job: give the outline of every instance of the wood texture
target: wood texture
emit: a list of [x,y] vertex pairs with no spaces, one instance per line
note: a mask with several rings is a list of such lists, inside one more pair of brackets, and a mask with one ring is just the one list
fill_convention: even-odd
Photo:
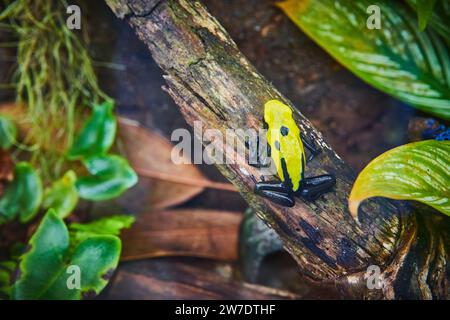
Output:
[[[448,236],[443,225],[448,225],[448,220],[441,219],[437,224],[421,223],[411,210],[401,205],[379,200],[365,202],[360,211],[360,224],[355,223],[348,212],[347,200],[355,174],[332,149],[322,136],[302,114],[295,112],[295,118],[300,128],[322,149],[322,153],[307,166],[307,177],[331,172],[337,176],[336,190],[313,203],[298,201],[294,208],[283,208],[253,194],[253,186],[261,178],[258,170],[248,165],[246,159],[239,157],[237,163],[218,166],[222,174],[234,184],[260,217],[279,234],[287,250],[296,260],[302,273],[312,281],[335,285],[341,290],[344,297],[363,298],[449,298]],[[154,59],[166,74],[166,89],[180,108],[187,122],[192,125],[196,121],[200,121],[204,129],[220,129],[225,136],[225,129],[260,128],[264,102],[275,97],[292,106],[288,99],[284,97],[265,79],[255,69],[240,52],[228,34],[199,1],[173,0],[161,1],[139,0],[106,0],[116,15],[128,21],[139,37],[148,47]],[[377,265],[381,268],[384,285],[381,290],[368,290],[364,277],[369,265]],[[236,151],[230,146],[217,144],[217,148],[221,148],[228,159],[236,156]],[[435,239],[423,250],[425,239]]]
[[244,299],[257,300],[273,299],[277,300],[282,299],[298,299],[299,296],[290,292],[242,282],[230,279],[227,267],[222,268],[213,264],[209,269],[204,267],[194,266],[192,264],[179,261],[168,261],[155,259],[151,261],[152,267],[145,270],[120,271],[115,275],[111,286],[108,290],[108,299],[185,299],[189,300],[208,299]]

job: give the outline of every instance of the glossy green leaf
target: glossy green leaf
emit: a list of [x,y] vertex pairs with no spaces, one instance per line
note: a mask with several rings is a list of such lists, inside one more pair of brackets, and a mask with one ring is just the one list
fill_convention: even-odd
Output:
[[83,162],[87,169],[93,175],[90,176],[79,178],[76,184],[80,197],[86,199],[95,201],[108,200],[117,197],[137,183],[138,179],[137,175],[124,158],[114,155],[105,155],[103,156],[95,156],[84,160]]
[[[428,23],[430,27],[446,40],[449,45],[450,43],[450,23],[447,21],[450,21],[450,1],[433,1],[433,0],[429,2],[434,2],[434,10],[430,13],[430,17],[428,19]],[[418,10],[418,6],[419,0],[407,0],[407,3],[419,14]],[[429,1],[422,0],[419,2],[425,3]]]
[[[83,240],[71,251],[69,245],[69,233],[63,221],[53,210],[49,210],[29,242],[29,250],[20,258],[19,276],[13,287],[13,299],[79,299],[83,297],[90,297],[98,294],[105,287],[112,272],[117,266],[121,249],[120,239],[114,236],[96,236]],[[79,287],[77,287],[76,275],[80,276]]]
[[105,154],[113,144],[116,134],[117,122],[113,112],[113,102],[106,102],[99,105],[94,105],[91,117],[88,119],[78,135],[69,151],[67,156],[70,160],[85,159],[92,156]]
[[351,214],[356,218],[358,207],[362,201],[371,197],[384,197],[401,200],[413,200],[427,204],[445,214],[450,216],[450,141],[443,141],[427,140],[401,146],[386,152],[370,162],[357,177],[349,198],[349,206]]
[[72,242],[78,243],[86,239],[96,235],[112,235],[119,236],[122,229],[130,228],[133,223],[134,223],[135,219],[132,215],[116,215],[99,219],[89,223],[73,223],[69,226],[71,241]]
[[[450,61],[448,45],[432,31],[428,29],[424,32],[419,32],[413,12],[400,3],[393,1],[379,1],[363,0],[359,1],[309,0],[289,0],[279,5],[288,16],[308,35],[343,65],[362,79],[376,88],[389,94],[422,110],[446,119],[450,119]],[[380,12],[381,29],[369,29],[366,24],[369,17],[374,13],[366,10],[372,5],[378,5]]]
[[16,164],[14,172],[14,179],[11,184],[8,185],[3,196],[0,200],[0,219],[8,221],[13,219],[18,216],[20,220],[23,223],[30,221],[37,213],[42,200],[43,189],[41,180],[39,176],[29,163],[21,162]]
[[419,28],[421,31],[425,30],[425,29],[432,14],[434,7],[436,3],[436,0],[416,0],[416,9],[418,18]]
[[73,210],[76,206],[78,201],[78,192],[75,185],[76,181],[76,174],[72,171],[68,171],[61,179],[54,182],[50,187],[45,190],[43,204],[42,204],[45,209],[53,208],[60,218],[64,218],[68,216]]
[[9,119],[5,117],[1,116],[0,117],[0,148],[3,149],[8,149],[15,143],[17,135],[17,130],[13,122]]

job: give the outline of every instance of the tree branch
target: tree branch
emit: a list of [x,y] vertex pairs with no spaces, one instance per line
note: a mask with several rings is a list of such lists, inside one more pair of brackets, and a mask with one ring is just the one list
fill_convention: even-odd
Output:
[[[298,200],[294,208],[284,208],[254,194],[253,189],[260,176],[258,170],[248,165],[246,159],[239,156],[234,148],[219,141],[212,141],[215,147],[222,150],[227,160],[237,159],[237,163],[218,166],[223,175],[233,183],[261,218],[279,234],[288,252],[295,258],[301,271],[309,280],[335,286],[347,297],[388,298],[408,297],[413,298],[427,298],[431,292],[433,297],[442,298],[448,297],[449,271],[446,261],[449,238],[436,238],[431,246],[433,253],[413,249],[421,245],[417,237],[419,230],[416,215],[404,206],[380,200],[367,202],[360,210],[360,225],[353,220],[347,209],[347,200],[354,178],[354,173],[331,148],[322,136],[300,112],[295,111],[294,116],[299,128],[323,150],[307,167],[307,177],[331,172],[337,177],[337,188],[313,203]],[[149,49],[155,60],[164,72],[167,85],[165,89],[171,95],[189,124],[200,121],[204,129],[219,129],[225,137],[225,129],[261,128],[264,103],[271,99],[278,99],[293,107],[287,98],[282,96],[242,55],[233,41],[215,18],[211,16],[200,2],[184,0],[105,0],[118,17],[126,19]],[[377,265],[381,268],[384,285],[382,290],[368,290],[364,276],[369,265]],[[431,274],[436,268],[443,271],[430,282]],[[414,264],[421,275],[408,272]],[[441,243],[442,250],[436,252],[436,241]]]

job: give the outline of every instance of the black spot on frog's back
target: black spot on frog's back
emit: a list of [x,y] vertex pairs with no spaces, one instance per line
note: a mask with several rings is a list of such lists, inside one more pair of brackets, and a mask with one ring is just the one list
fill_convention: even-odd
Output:
[[286,126],[281,126],[280,131],[281,135],[283,136],[287,136],[289,132],[289,128],[285,127]]

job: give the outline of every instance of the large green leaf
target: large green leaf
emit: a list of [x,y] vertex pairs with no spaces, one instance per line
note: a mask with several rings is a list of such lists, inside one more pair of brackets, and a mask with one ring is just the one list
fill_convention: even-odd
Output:
[[0,200],[0,221],[4,220],[8,221],[14,219],[15,217],[19,217],[20,221],[24,223],[30,221],[37,213],[42,200],[42,195],[43,193],[41,180],[39,176],[29,163],[21,162],[16,164],[14,172],[14,179],[12,182],[7,188],[3,196]]
[[357,211],[360,203],[365,199],[372,197],[385,197],[393,199],[419,201],[437,209],[446,215],[450,215],[450,141],[444,141],[426,140],[405,145],[395,148],[381,155],[369,163],[358,176],[355,182],[349,198],[349,208],[353,216],[357,218]]
[[[97,295],[105,287],[112,272],[117,266],[121,249],[120,240],[114,236],[94,236],[79,243],[73,250],[69,250],[69,233],[63,221],[53,210],[49,210],[29,242],[29,250],[21,256],[19,267],[19,275],[13,287],[13,299],[77,299]],[[80,272],[80,284],[79,288],[71,286],[77,282],[72,282],[76,267]]]
[[95,201],[107,200],[112,199],[122,194],[123,192],[137,183],[138,179],[137,175],[124,158],[114,155],[106,155],[102,156],[95,156],[84,160],[83,162],[87,169],[92,175],[92,176],[83,177],[79,178],[76,184],[80,197],[90,200]]
[[17,134],[17,130],[13,122],[9,119],[5,117],[1,116],[0,117],[0,148],[3,149],[9,149],[14,143],[16,139]]
[[106,102],[100,105],[94,105],[93,109],[93,113],[89,119],[88,119],[78,135],[68,153],[67,157],[72,160],[83,159],[96,155],[105,154],[113,144],[115,137],[117,125],[116,119],[113,113],[113,102]]
[[[279,5],[290,18],[307,34],[342,64],[365,81],[377,88],[420,109],[446,119],[450,119],[450,62],[448,46],[433,31],[428,29],[424,32],[419,32],[413,12],[400,3],[393,1],[381,1],[363,0],[359,1],[309,0],[289,0]],[[381,13],[381,29],[367,29],[366,22],[370,15],[367,10],[370,5],[378,5]]]
[[72,171],[68,171],[61,179],[54,182],[50,187],[45,190],[44,195],[43,206],[46,210],[51,208],[55,210],[59,217],[64,218],[68,216],[76,206],[78,199],[78,193],[75,185],[76,181],[76,174]]
[[114,235],[119,236],[122,229],[126,228],[130,228],[135,220],[134,216],[128,215],[116,215],[99,219],[89,223],[73,223],[69,225],[70,234],[71,242],[78,243],[86,239],[96,235]]

